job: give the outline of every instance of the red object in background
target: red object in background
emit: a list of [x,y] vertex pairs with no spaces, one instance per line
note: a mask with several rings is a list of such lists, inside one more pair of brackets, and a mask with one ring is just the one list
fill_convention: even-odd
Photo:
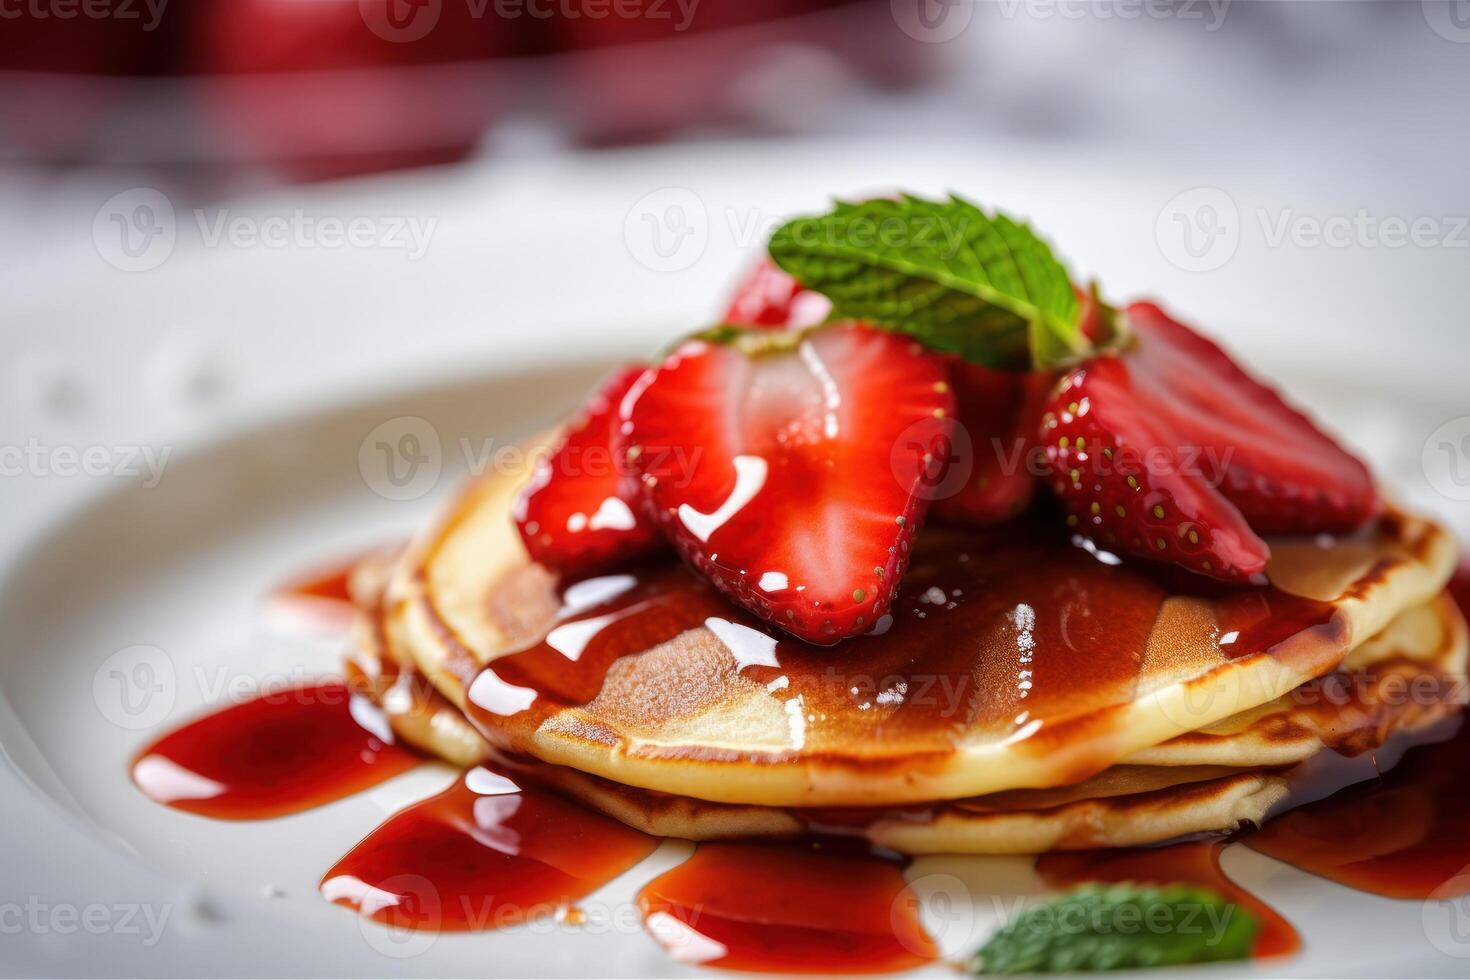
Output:
[[724,314],[722,323],[752,327],[795,328],[814,326],[823,322],[831,311],[831,301],[821,294],[805,289],[792,277],[767,257],[762,257],[738,285]]
[[170,40],[164,7],[156,16],[141,2],[130,8],[133,16],[87,16],[81,8],[65,19],[44,6],[17,5],[0,15],[0,73],[18,72],[23,74],[0,76],[5,95],[0,100],[0,146],[17,152],[24,159],[59,160],[78,158],[94,139],[96,130],[123,95],[126,76],[155,73],[167,69]]
[[[619,17],[610,13],[617,7],[594,0],[568,0],[553,26],[556,49],[576,55],[563,62],[560,81],[566,90],[563,101],[579,131],[592,140],[662,138],[685,126],[715,123],[726,108],[732,88],[753,62],[754,52],[766,43],[797,40],[792,25],[766,23],[844,5],[843,0],[746,0],[742,2],[706,3],[688,0],[635,4],[636,9],[649,11],[645,16]],[[607,14],[590,17],[582,8]]]
[[452,161],[468,155],[501,105],[503,88],[490,84],[490,74],[477,60],[513,54],[517,50],[509,22],[496,16],[496,6],[432,0],[216,0],[195,7],[189,27],[192,69],[212,76],[199,81],[216,140],[242,157],[282,162],[297,176],[310,179]]

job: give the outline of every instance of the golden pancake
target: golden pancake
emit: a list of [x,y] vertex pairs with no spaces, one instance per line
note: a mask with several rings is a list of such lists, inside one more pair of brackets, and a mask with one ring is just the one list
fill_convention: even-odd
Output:
[[[657,835],[699,840],[751,837],[786,837],[813,831],[861,834],[874,843],[905,853],[1030,853],[1048,850],[1140,845],[1257,822],[1287,794],[1286,767],[1329,747],[1349,755],[1374,749],[1395,733],[1425,728],[1463,707],[1467,642],[1463,618],[1447,594],[1407,612],[1353,652],[1339,671],[1202,733],[1188,733],[1140,755],[1158,755],[1159,765],[1121,764],[1073,786],[1036,790],[1015,790],[968,799],[897,809],[799,809],[716,803],[625,786],[573,769],[497,753],[412,669],[372,668],[372,673],[398,675],[384,704],[402,737],[457,764],[490,760],[501,769],[543,784],[637,828]],[[357,659],[372,662],[383,653],[371,638],[382,633],[366,629],[367,644]],[[1210,758],[1229,758],[1229,765],[1205,763]]]
[[[1278,541],[1271,576],[1278,591],[1211,598],[1175,593],[1135,567],[1111,566],[1062,541],[1042,541],[1025,523],[1007,527],[1000,538],[934,529],[921,540],[888,636],[858,639],[831,651],[772,640],[679,565],[658,567],[648,583],[614,575],[581,586],[594,600],[587,609],[566,611],[551,575],[527,560],[507,515],[519,474],[498,474],[473,484],[446,521],[407,552],[388,587],[386,633],[396,659],[411,660],[500,747],[635,785],[727,802],[832,806],[917,802],[1076,781],[1146,748],[1258,706],[1337,666],[1356,639],[1380,628],[1400,609],[1433,596],[1450,573],[1454,545],[1435,525],[1396,513],[1352,541]],[[598,653],[598,620],[618,620],[629,605],[652,612],[655,637],[629,655]],[[482,673],[482,666],[518,648],[532,648],[534,682],[574,687],[550,697],[499,676],[513,657]],[[537,642],[557,630],[579,643],[580,661]],[[638,600],[599,604],[597,592],[622,587]],[[930,555],[946,578],[936,604]],[[971,586],[962,602],[946,597],[959,579]],[[954,555],[973,560],[963,577],[955,578]],[[927,624],[928,616],[954,622],[942,635]]]
[[1450,536],[1430,522],[1396,511],[1350,540],[1275,540],[1270,589],[1208,597],[1165,584],[1165,570],[1118,564],[1017,521],[987,533],[934,528],[921,537],[886,634],[821,649],[772,638],[680,565],[659,565],[641,576],[607,576],[560,595],[552,575],[528,560],[508,515],[524,471],[495,473],[471,484],[442,521],[412,545],[395,570],[386,595],[386,642],[400,662],[413,661],[495,746],[635,786],[715,801],[783,806],[892,805],[1074,783],[1157,744],[1275,700],[1301,683],[1334,670],[1356,643],[1384,628],[1400,611],[1436,596],[1452,571],[1455,549]]

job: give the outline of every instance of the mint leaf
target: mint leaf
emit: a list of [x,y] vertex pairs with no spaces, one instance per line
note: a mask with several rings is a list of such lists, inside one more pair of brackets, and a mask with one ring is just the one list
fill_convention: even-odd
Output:
[[1126,883],[1113,885],[1086,885],[1056,899],[1031,907],[992,936],[971,961],[970,971],[981,975],[1100,971],[1248,959],[1260,924],[1254,915],[1210,890],[1186,885],[1155,887]]
[[910,334],[930,346],[993,367],[1021,369],[1059,364],[1074,357],[1087,347],[1078,326],[1078,306],[1070,275],[1046,244],[1026,226],[1000,213],[989,215],[975,205],[954,195],[945,202],[906,197],[837,204],[828,214],[794,219],[775,230],[768,247],[774,261],[808,288],[824,293],[834,302],[834,315],[863,319],[890,330]]

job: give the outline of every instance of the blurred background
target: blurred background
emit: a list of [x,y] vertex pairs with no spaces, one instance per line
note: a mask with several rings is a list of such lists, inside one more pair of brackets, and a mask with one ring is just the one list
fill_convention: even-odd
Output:
[[[1401,400],[1451,388],[1423,383],[1428,369],[1457,380],[1470,287],[1470,185],[1464,178],[1470,139],[1470,2],[1185,0],[0,0],[0,444],[185,441],[258,416],[452,372],[471,374],[557,351],[644,350],[717,314],[724,293],[780,217],[838,194],[953,190],[1034,218],[1084,278],[1098,276],[1113,297],[1158,293],[1269,370],[1295,374],[1304,397],[1343,379]],[[1343,424],[1348,438],[1386,447],[1413,476],[1430,426],[1463,413],[1437,404],[1407,436],[1375,412]]]

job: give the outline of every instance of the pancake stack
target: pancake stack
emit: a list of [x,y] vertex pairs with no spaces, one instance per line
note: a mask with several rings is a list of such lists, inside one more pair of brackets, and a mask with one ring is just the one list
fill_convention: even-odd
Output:
[[[830,833],[861,837],[901,853],[1023,853],[1140,845],[1259,823],[1299,798],[1302,775],[1326,755],[1361,756],[1387,742],[1433,732],[1460,709],[1466,674],[1466,625],[1444,589],[1456,559],[1452,538],[1434,523],[1394,509],[1351,538],[1272,539],[1268,589],[1212,589],[1197,578],[1128,565],[1057,530],[1061,522],[1017,520],[984,532],[933,526],[921,533],[899,597],[870,634],[826,649],[775,636],[673,558],[568,584],[529,558],[511,520],[512,502],[527,472],[487,474],[467,486],[440,521],[399,554],[369,559],[353,578],[359,618],[352,673],[376,695],[403,739],[458,766],[487,762],[653,834],[698,840]],[[529,445],[532,460],[548,440]]]

